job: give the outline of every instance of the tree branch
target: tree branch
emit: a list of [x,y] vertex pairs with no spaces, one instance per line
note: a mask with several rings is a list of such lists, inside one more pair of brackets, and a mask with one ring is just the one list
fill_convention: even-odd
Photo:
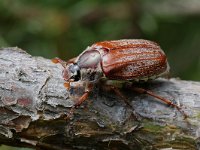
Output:
[[[0,51],[0,114],[0,140],[2,144],[16,146],[46,149],[127,149],[160,149],[164,148],[183,149],[195,149],[199,148],[200,125],[200,82],[184,81],[176,79],[158,79],[150,83],[146,83],[137,85],[155,92],[160,96],[173,100],[177,105],[181,105],[182,109],[189,117],[186,120],[177,109],[170,107],[147,95],[135,93],[128,89],[120,89],[123,95],[127,97],[136,114],[139,116],[137,120],[131,115],[133,110],[124,103],[119,96],[110,91],[106,91],[97,85],[86,102],[80,108],[76,109],[73,119],[65,120],[65,116],[69,113],[71,107],[84,90],[82,86],[67,91],[63,85],[64,81],[62,77],[62,73],[63,67],[59,64],[53,64],[50,60],[39,57],[33,57],[22,50],[17,48],[2,48]],[[72,96],[68,96],[70,92]]]

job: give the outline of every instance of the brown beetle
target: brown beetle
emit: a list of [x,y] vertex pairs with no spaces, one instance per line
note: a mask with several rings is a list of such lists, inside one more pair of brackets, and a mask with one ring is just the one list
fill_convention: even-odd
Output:
[[[151,41],[140,39],[125,39],[121,40],[117,40],[98,42],[89,47],[85,50],[77,57],[70,60],[67,63],[57,58],[52,61],[61,63],[64,67],[63,76],[66,82],[65,86],[70,89],[70,82],[86,82],[85,94],[82,95],[74,106],[75,107],[79,106],[83,101],[87,99],[89,93],[92,89],[94,83],[98,82],[102,77],[112,80],[138,81],[142,80],[146,81],[150,79],[154,79],[168,73],[169,71],[169,67],[165,53],[163,51],[157,43]],[[149,91],[139,88],[134,87],[133,89],[138,92],[148,94],[180,110],[180,107],[174,104],[169,100],[158,96]]]

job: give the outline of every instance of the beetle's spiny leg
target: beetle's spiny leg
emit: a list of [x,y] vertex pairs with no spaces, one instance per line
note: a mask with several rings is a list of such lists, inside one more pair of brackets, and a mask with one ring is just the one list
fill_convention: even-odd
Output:
[[136,114],[134,109],[127,98],[123,95],[123,94],[119,89],[119,88],[113,85],[103,85],[104,91],[105,89],[114,91],[116,95],[120,97],[126,105],[126,106],[132,110],[131,116],[129,117],[132,117],[137,120],[138,120],[139,116],[140,115]]
[[77,108],[78,107],[88,98],[90,91],[85,91],[84,93],[74,105],[74,108]]
[[71,108],[68,115],[66,115],[68,116],[64,118],[67,120],[69,119],[72,118],[73,115],[76,108],[77,108],[88,98],[90,91],[85,91],[84,93],[78,100]]
[[184,118],[185,118],[189,117],[184,113],[186,112],[184,112],[180,109],[182,108],[172,102],[168,99],[165,98],[158,95],[157,95],[151,91],[141,88],[136,87],[132,87],[131,89],[136,92],[141,93],[147,94],[165,103],[175,108],[182,114],[183,114]]
[[123,102],[124,101],[126,105],[130,107],[132,109],[133,109],[127,98],[125,97],[119,89],[119,88],[116,87],[111,85],[107,85],[109,86],[110,86],[110,87],[115,93],[117,95],[122,98]]
[[70,118],[72,118],[73,115],[76,108],[77,108],[86,100],[87,100],[88,97],[93,87],[93,85],[88,83],[86,86],[85,92],[83,94],[78,100],[72,107],[69,112],[68,116],[65,118],[66,120]]

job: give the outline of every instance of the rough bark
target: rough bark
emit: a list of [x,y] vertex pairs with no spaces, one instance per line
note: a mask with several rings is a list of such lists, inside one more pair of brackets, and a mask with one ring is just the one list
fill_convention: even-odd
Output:
[[177,79],[158,79],[149,83],[141,84],[136,85],[153,91],[161,96],[173,100],[176,104],[181,106],[183,111],[189,116],[185,120],[183,116],[177,109],[170,107],[147,95],[133,92],[129,89],[120,89],[127,98],[137,114],[138,118],[131,117],[132,109],[126,106],[119,96],[96,85],[88,99],[80,108],[76,109],[73,118],[65,120],[65,117],[76,100],[83,91],[83,87],[73,88],[68,92],[63,85],[64,81],[62,77],[62,73],[63,67],[59,64],[53,64],[50,60],[39,57],[33,57],[22,50],[18,48],[1,48],[0,53],[0,142],[7,145],[47,149],[129,149],[133,150],[146,149],[163,149],[167,148],[178,149],[189,149],[191,150],[199,148],[200,124],[200,82],[184,81]]

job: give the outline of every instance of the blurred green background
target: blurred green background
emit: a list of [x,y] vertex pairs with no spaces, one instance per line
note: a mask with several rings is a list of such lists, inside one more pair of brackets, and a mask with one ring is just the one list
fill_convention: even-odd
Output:
[[200,80],[200,1],[198,0],[140,0],[128,0],[124,1],[114,0],[95,0],[76,1],[72,0],[61,1],[49,0],[38,1],[32,0],[22,0],[18,1],[12,0],[0,0],[0,47],[17,46],[25,50],[31,54],[41,56],[48,58],[59,57],[66,60],[78,55],[82,51],[89,45],[98,41],[128,38],[142,38],[152,40],[158,42],[167,54],[171,67],[171,72],[172,76],[178,77],[189,80]]
[[66,60],[75,56],[76,56],[88,46],[98,41],[117,39],[134,39],[139,38],[148,39],[159,43],[168,56],[171,68],[171,76],[189,80],[200,80],[200,0],[128,0],[124,1],[116,0],[86,0],[82,1],[68,0],[63,1],[49,0],[35,1],[37,0],[0,0],[0,47],[17,46],[25,50],[29,53],[36,56],[41,56],[49,58],[59,57]]

